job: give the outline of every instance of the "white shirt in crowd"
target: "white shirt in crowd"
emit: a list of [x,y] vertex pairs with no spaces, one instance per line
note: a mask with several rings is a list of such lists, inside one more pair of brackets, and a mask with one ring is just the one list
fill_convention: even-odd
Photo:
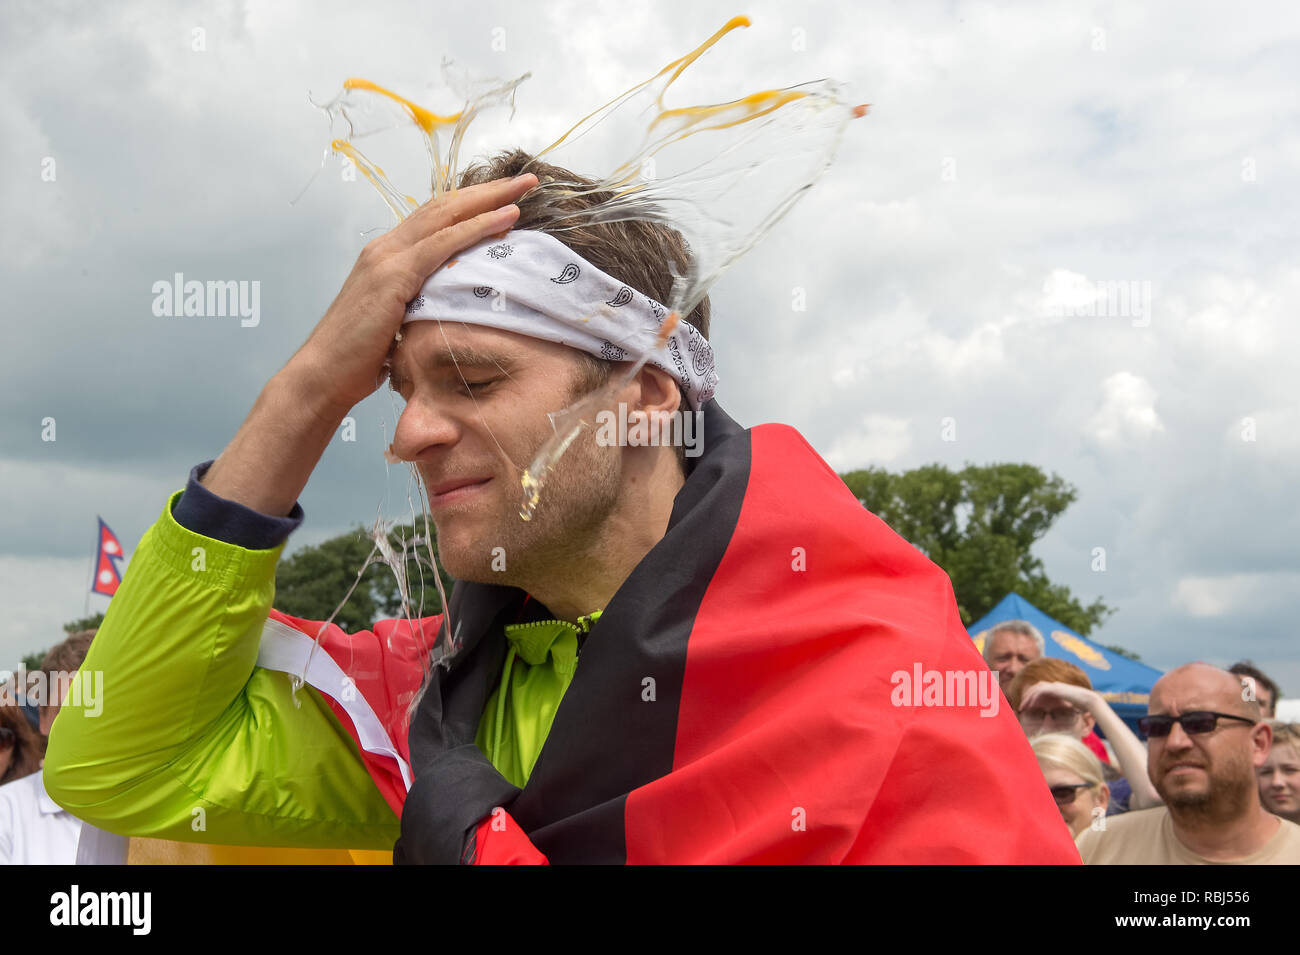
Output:
[[83,822],[54,802],[43,787],[43,773],[39,771],[0,786],[0,864],[18,865],[31,864],[75,864]]
[[128,838],[106,832],[82,821],[54,802],[43,787],[43,773],[39,771],[0,786],[0,865],[19,865],[126,864]]

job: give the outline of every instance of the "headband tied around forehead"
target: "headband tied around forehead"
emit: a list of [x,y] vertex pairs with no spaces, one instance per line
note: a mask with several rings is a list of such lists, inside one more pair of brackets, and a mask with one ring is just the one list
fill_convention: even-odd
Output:
[[562,344],[606,360],[632,361],[649,352],[648,362],[676,377],[688,407],[697,411],[714,396],[718,381],[712,349],[705,336],[682,319],[661,347],[657,340],[668,311],[663,305],[601,271],[550,234],[521,229],[474,245],[440,267],[425,283],[419,295],[407,305],[406,321],[441,320],[488,326]]

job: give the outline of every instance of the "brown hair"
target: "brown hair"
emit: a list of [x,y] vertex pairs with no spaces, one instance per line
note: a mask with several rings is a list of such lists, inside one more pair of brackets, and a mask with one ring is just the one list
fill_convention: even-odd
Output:
[[0,704],[0,727],[12,730],[15,735],[9,766],[0,777],[0,785],[22,778],[35,772],[40,768],[40,762],[44,752],[44,740],[37,730],[33,728],[21,706]]
[[1014,712],[1019,712],[1023,695],[1030,686],[1042,682],[1062,682],[1092,690],[1091,682],[1083,670],[1070,662],[1051,657],[1041,657],[1025,665],[1008,686],[1006,694]]
[[42,660],[41,669],[45,673],[48,699],[39,700],[43,710],[47,707],[56,709],[62,704],[62,694],[69,689],[73,675],[81,668],[97,629],[90,629],[74,633],[48,651]]
[[1265,716],[1272,716],[1276,711],[1276,706],[1281,694],[1279,686],[1271,679],[1249,661],[1245,660],[1232,665],[1227,671],[1235,675],[1248,677],[1270,692],[1270,711],[1261,715]]
[[[681,233],[658,222],[636,219],[613,222],[593,221],[582,216],[583,211],[614,198],[612,191],[590,189],[598,183],[558,166],[543,162],[521,149],[505,150],[484,162],[473,163],[460,175],[459,187],[530,173],[537,175],[540,184],[553,183],[577,186],[573,189],[535,188],[516,203],[521,214],[512,228],[533,230],[552,235],[608,275],[665,305],[671,297],[673,277],[669,262],[683,275],[692,260],[689,248]],[[585,394],[607,383],[615,363],[579,351],[579,380],[575,394]],[[705,337],[709,336],[710,302],[706,295],[685,318]],[[686,471],[684,446],[675,448],[682,470]],[[678,410],[688,411],[684,397],[679,400]]]
[[85,658],[97,629],[92,628],[70,634],[67,638],[47,651],[42,661],[41,668],[49,678],[58,672],[73,673],[79,669]]

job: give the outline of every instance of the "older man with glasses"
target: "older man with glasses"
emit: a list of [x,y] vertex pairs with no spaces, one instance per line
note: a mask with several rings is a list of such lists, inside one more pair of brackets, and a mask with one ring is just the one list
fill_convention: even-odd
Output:
[[1245,699],[1240,678],[1209,664],[1193,663],[1172,670],[1155,683],[1150,696],[1149,714],[1139,722],[1148,739],[1148,774],[1165,805],[1112,818],[1104,831],[1085,830],[1076,841],[1085,864],[1300,864],[1300,826],[1269,813],[1261,803],[1255,775],[1268,756],[1273,734],[1254,699]]

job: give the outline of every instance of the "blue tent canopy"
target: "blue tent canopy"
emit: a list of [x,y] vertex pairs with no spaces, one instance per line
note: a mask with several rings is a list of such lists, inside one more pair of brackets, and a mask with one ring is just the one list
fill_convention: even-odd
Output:
[[1045,642],[1045,655],[1065,660],[1080,667],[1088,677],[1093,687],[1135,731],[1137,718],[1146,714],[1149,695],[1152,685],[1163,674],[1159,670],[1119,655],[1087,639],[1046,614],[1017,594],[1011,593],[1000,602],[985,616],[967,629],[982,653],[985,641],[995,625],[1008,620],[1023,620],[1035,626],[1043,635]]

